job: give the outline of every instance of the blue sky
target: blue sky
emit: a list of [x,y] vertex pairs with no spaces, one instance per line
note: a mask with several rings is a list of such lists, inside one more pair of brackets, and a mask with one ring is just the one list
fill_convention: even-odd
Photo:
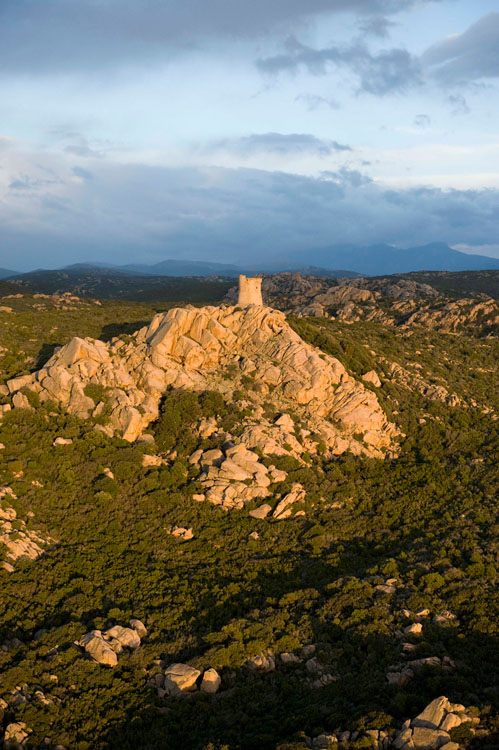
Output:
[[499,256],[499,14],[496,0],[216,0],[12,0],[2,0],[0,16],[0,266],[23,269],[82,261],[153,262],[169,257],[239,262],[250,256],[256,262],[286,256],[286,252],[341,243],[370,244],[383,241],[402,247],[440,240],[464,250]]

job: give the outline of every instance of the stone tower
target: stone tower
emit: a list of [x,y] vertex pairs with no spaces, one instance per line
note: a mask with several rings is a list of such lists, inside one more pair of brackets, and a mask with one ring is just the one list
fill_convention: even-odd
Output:
[[248,278],[243,275],[239,275],[239,283],[238,306],[243,307],[247,307],[253,305],[263,306],[261,290],[262,278]]

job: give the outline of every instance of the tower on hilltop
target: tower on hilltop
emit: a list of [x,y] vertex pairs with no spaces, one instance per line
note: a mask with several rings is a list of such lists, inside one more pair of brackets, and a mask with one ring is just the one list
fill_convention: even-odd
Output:
[[238,306],[243,307],[247,307],[253,305],[263,306],[261,290],[262,278],[248,278],[244,275],[239,275],[239,283]]

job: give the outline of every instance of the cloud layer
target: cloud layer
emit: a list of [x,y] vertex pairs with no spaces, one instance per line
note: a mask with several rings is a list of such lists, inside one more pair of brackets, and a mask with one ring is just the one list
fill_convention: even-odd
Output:
[[216,150],[225,150],[246,157],[256,154],[273,154],[282,155],[311,154],[323,157],[329,156],[336,152],[353,151],[349,145],[339,143],[334,140],[320,139],[310,134],[285,134],[274,132],[255,134],[234,139],[223,139],[213,144],[209,147]]
[[164,2],[157,0],[86,0],[82,2],[66,0],[2,0],[0,11],[0,71],[29,71],[33,74],[45,71],[91,70],[106,65],[137,63],[142,59],[162,57],[213,38],[245,39],[266,36],[272,33],[287,33],[323,14],[347,13],[373,16],[377,20],[370,22],[371,33],[381,34],[386,27],[385,16],[421,4],[423,0],[271,0],[229,0],[171,0]]
[[431,46],[422,56],[421,61],[423,65],[427,66],[441,83],[453,85],[483,79],[499,77],[499,13],[489,13],[476,22],[463,33],[450,36]]
[[315,178],[253,169],[174,168],[111,164],[97,159],[84,169],[63,157],[45,155],[45,162],[30,165],[21,159],[10,163],[12,173],[2,189],[0,213],[5,251],[0,256],[0,266],[46,266],[48,256],[54,265],[85,260],[131,261],[139,259],[152,261],[170,257],[203,258],[212,260],[266,262],[306,249],[341,243],[369,244],[384,241],[400,244],[418,244],[439,239],[452,243],[491,244],[496,241],[499,216],[499,190],[472,191],[446,191],[423,187],[401,190],[386,189],[360,173],[344,169]]
[[313,75],[325,75],[331,67],[347,67],[358,76],[360,90],[377,95],[382,95],[393,92],[402,92],[413,86],[421,83],[420,68],[418,61],[405,50],[396,48],[372,53],[365,44],[359,41],[349,46],[332,46],[320,49],[314,49],[301,43],[294,37],[289,37],[285,44],[285,53],[261,59],[256,64],[263,73],[275,74],[283,72],[290,72],[294,73],[303,68]]

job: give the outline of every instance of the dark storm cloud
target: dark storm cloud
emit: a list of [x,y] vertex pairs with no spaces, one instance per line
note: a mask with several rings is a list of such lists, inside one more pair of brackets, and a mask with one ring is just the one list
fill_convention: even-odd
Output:
[[[251,169],[191,168],[178,169],[135,165],[120,165],[99,161],[94,164],[92,180],[67,180],[62,187],[47,185],[45,191],[15,190],[16,220],[5,203],[0,204],[3,247],[15,252],[20,263],[46,266],[85,260],[96,260],[122,263],[140,258],[147,262],[172,257],[242,262],[250,256],[253,262],[268,261],[277,256],[338,243],[372,244],[380,241],[410,246],[444,238],[448,243],[491,244],[496,241],[499,221],[499,190],[444,191],[436,188],[388,189],[372,181],[361,172],[349,170],[325,173],[319,178]],[[5,265],[8,258],[0,257],[0,263]]]
[[81,2],[69,0],[2,0],[0,7],[0,72],[27,71],[33,74],[45,71],[67,72],[74,69],[91,70],[107,65],[127,63],[134,65],[146,60],[167,56],[173,52],[197,45],[208,38],[251,38],[274,33],[288,33],[319,15],[343,12],[383,16],[420,4],[422,0],[271,0],[229,0],[170,0],[166,2],[159,0],[88,0]]
[[499,77],[499,13],[489,13],[467,29],[464,33],[450,36],[431,46],[421,57],[421,61],[438,80],[444,84],[449,85],[467,83],[481,79]]
[[317,49],[304,45],[295,37],[289,37],[285,44],[285,50],[282,54],[262,59],[257,62],[258,67],[263,73],[274,74],[285,72],[294,73],[303,68],[314,75],[325,75],[331,67],[345,67],[351,69],[358,77],[361,91],[377,95],[382,95],[394,92],[402,92],[421,83],[419,62],[405,50],[396,48],[373,53],[361,41],[345,47],[335,46]]
[[255,134],[235,139],[225,139],[218,141],[214,144],[215,149],[226,150],[244,156],[250,156],[254,154],[268,153],[275,154],[315,154],[323,157],[329,156],[335,152],[352,151],[351,147],[333,140],[320,139],[310,134],[285,134],[274,132]]

